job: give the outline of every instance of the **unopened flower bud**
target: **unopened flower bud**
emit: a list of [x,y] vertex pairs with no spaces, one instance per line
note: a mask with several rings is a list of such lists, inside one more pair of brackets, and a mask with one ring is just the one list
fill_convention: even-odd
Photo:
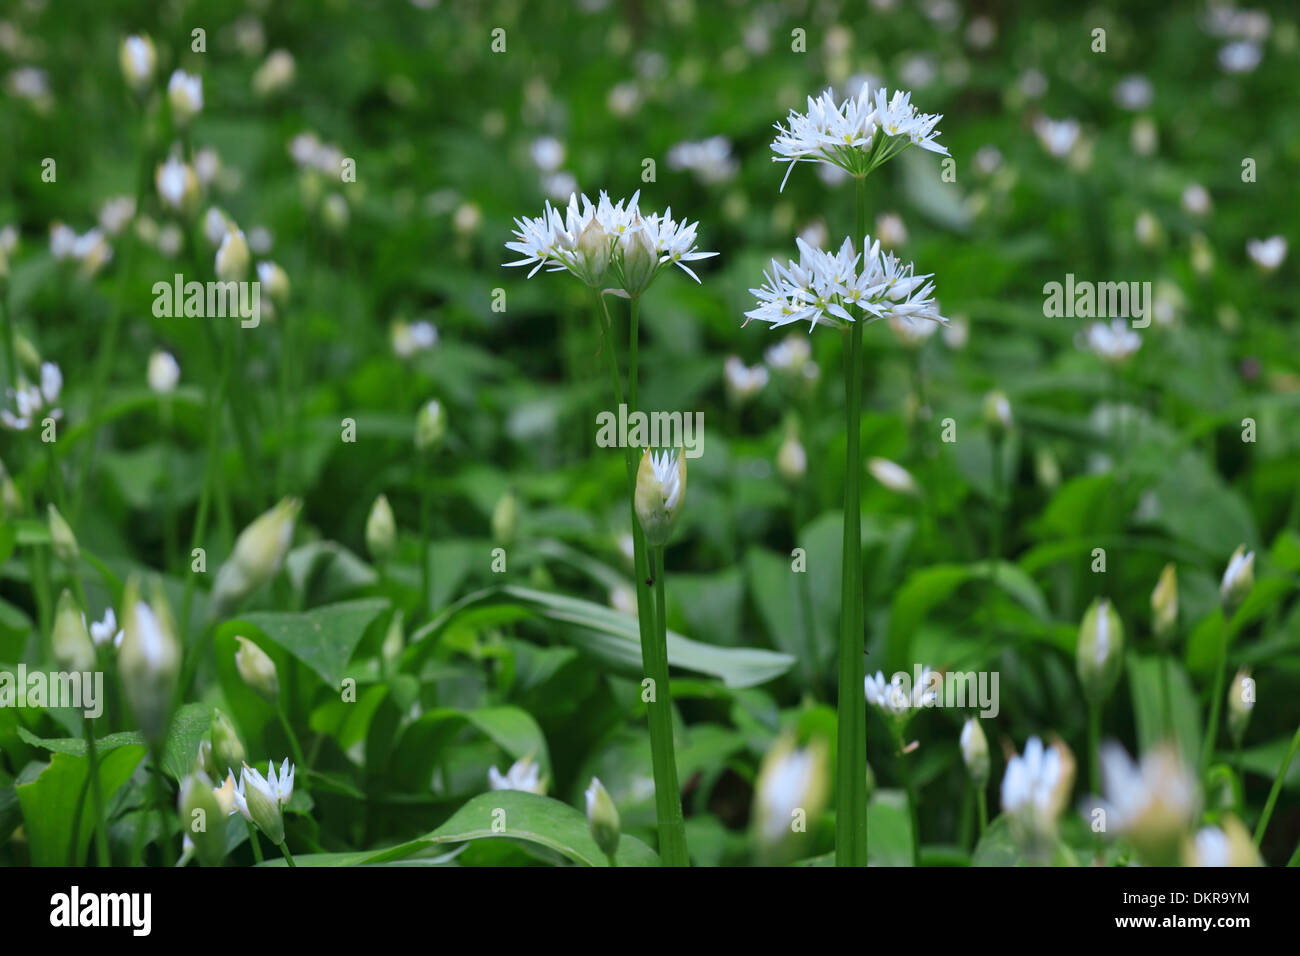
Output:
[[178,799],[178,812],[188,845],[192,845],[201,864],[205,866],[219,866],[226,855],[226,837],[227,813],[223,811],[210,780],[204,773],[187,775],[181,784]]
[[494,508],[491,518],[491,525],[493,537],[498,544],[507,545],[512,543],[516,534],[518,518],[518,501],[513,491],[507,491],[498,501]]
[[381,656],[385,664],[390,667],[394,665],[401,656],[404,646],[403,613],[399,608],[393,615],[386,632],[384,640],[381,646]]
[[167,161],[156,168],[155,183],[160,198],[166,207],[187,215],[193,212],[199,198],[199,183],[194,170],[174,154]]
[[279,697],[278,671],[274,662],[257,644],[242,636],[236,636],[239,646],[235,656],[237,669],[244,682],[273,706],[277,705]]
[[365,538],[368,551],[373,559],[381,562],[390,557],[394,550],[396,535],[396,525],[393,511],[385,495],[381,493],[374,502],[368,516],[365,528]]
[[221,710],[214,709],[211,722],[210,731],[212,761],[219,770],[217,777],[243,764],[246,754],[245,749],[232,722]]
[[597,218],[594,215],[580,235],[577,243],[576,274],[590,287],[597,288],[601,286],[611,258],[611,244],[610,237]]
[[1234,552],[1221,580],[1220,594],[1225,614],[1231,614],[1246,598],[1253,586],[1254,580],[1254,551],[1246,551],[1245,545],[1240,545]]
[[290,291],[290,281],[286,272],[281,266],[272,261],[266,260],[257,263],[256,268],[258,279],[270,298],[278,305],[283,306],[288,303]]
[[622,235],[618,241],[622,256],[623,289],[630,296],[635,297],[641,294],[650,284],[658,267],[658,257],[646,234],[645,230],[639,220],[637,224]]
[[49,504],[48,509],[48,521],[52,547],[54,552],[58,559],[70,568],[75,568],[79,560],[79,550],[77,541],[71,528],[53,504]]
[[1005,393],[999,390],[987,392],[983,404],[983,413],[984,421],[994,439],[1001,439],[1013,426],[1013,418],[1010,403]]
[[1245,734],[1256,699],[1256,692],[1255,682],[1248,668],[1242,668],[1236,675],[1230,688],[1227,704],[1227,724],[1229,732],[1235,743],[1239,747]]
[[124,638],[118,654],[118,666],[124,694],[146,738],[153,743],[162,740],[170,714],[172,698],[180,668],[181,650],[171,613],[159,587],[155,586],[151,604],[141,599],[138,580],[133,577],[127,580],[122,599]]
[[982,789],[988,782],[990,770],[990,760],[987,739],[977,717],[968,717],[964,724],[960,736],[960,748],[964,764],[976,787]]
[[325,196],[322,202],[321,211],[322,219],[327,228],[334,233],[341,233],[347,226],[350,219],[350,209],[344,196],[336,192]]
[[185,126],[203,107],[202,77],[188,74],[179,69],[174,71],[169,80],[167,94],[172,113],[177,125]]
[[1250,833],[1236,816],[1227,815],[1220,819],[1218,826],[1207,826],[1198,830],[1194,837],[1185,840],[1183,846],[1183,861],[1185,866],[1200,867],[1255,867],[1264,865]]
[[235,789],[234,802],[236,808],[246,820],[255,824],[272,843],[278,845],[284,842],[285,835],[282,809],[291,799],[295,770],[286,758],[278,775],[272,761],[268,766],[268,774],[265,778],[256,770],[244,763]]
[[636,513],[648,543],[655,547],[662,547],[668,540],[681,509],[686,488],[687,471],[685,457],[679,449],[651,452],[648,448],[643,454],[637,474],[634,502]]
[[1151,594],[1152,624],[1154,633],[1158,641],[1165,645],[1170,640],[1176,627],[1178,614],[1178,590],[1176,569],[1174,563],[1170,562],[1163,569],[1156,585]]
[[791,485],[797,485],[803,478],[806,472],[807,462],[806,451],[796,435],[792,433],[787,435],[778,451],[776,463],[778,472],[784,481]]
[[597,778],[593,777],[589,786],[585,792],[587,817],[591,835],[602,852],[611,859],[615,856],[620,837],[620,819],[617,809],[605,788]]
[[432,450],[440,444],[445,434],[446,424],[441,404],[434,398],[426,403],[421,409],[417,417],[416,423],[415,444],[418,451]]
[[252,87],[254,94],[260,98],[270,96],[288,87],[293,81],[295,73],[295,62],[293,56],[286,50],[278,49],[271,52],[265,61],[253,74]]
[[825,808],[830,788],[829,748],[822,737],[814,737],[801,748],[793,732],[787,731],[778,738],[763,758],[754,789],[754,804],[751,816],[755,839],[764,858],[769,861],[779,860],[791,850],[790,838],[797,833],[806,833],[811,822]]
[[292,540],[295,521],[301,505],[299,499],[287,497],[257,518],[242,531],[236,540],[232,554],[219,570],[213,591],[213,613],[219,613],[241,600],[258,587],[273,578],[280,570]]
[[913,477],[906,469],[892,461],[877,457],[871,457],[866,464],[870,474],[886,488],[899,494],[915,497],[920,495],[920,490]]
[[119,50],[119,61],[127,86],[134,92],[139,93],[144,91],[152,80],[156,64],[155,48],[147,35],[132,35],[125,38]]
[[243,232],[234,223],[230,223],[215,256],[215,273],[221,282],[241,282],[247,274],[251,258],[249,248]]
[[1078,637],[1076,660],[1077,673],[1087,699],[1099,703],[1108,696],[1118,678],[1123,662],[1123,626],[1111,602],[1105,598],[1098,598],[1091,603],[1080,626]]
[[87,672],[93,670],[95,663],[95,650],[87,629],[84,615],[69,591],[65,588],[59,599],[51,636],[53,655],[61,670],[68,672]]

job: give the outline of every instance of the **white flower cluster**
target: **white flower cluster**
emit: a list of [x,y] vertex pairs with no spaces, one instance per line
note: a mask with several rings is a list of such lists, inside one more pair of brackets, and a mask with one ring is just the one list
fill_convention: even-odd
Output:
[[0,424],[11,430],[22,431],[30,427],[34,421],[47,417],[58,420],[62,417],[62,410],[54,405],[62,389],[63,379],[60,369],[53,362],[46,362],[41,365],[39,386],[19,382],[18,389],[8,388],[9,397],[15,407],[0,409]]
[[525,257],[506,266],[533,266],[529,273],[530,278],[545,265],[549,271],[568,271],[592,288],[614,287],[633,297],[643,293],[667,264],[676,264],[699,283],[699,278],[685,263],[718,255],[714,252],[697,252],[696,223],[672,220],[670,207],[665,212],[642,215],[638,207],[639,191],[629,199],[614,204],[603,190],[596,205],[584,195],[573,194],[563,214],[547,202],[542,217],[516,219],[515,241],[505,243],[506,248]]
[[881,671],[865,677],[864,688],[867,701],[893,717],[906,717],[913,710],[934,706],[937,702],[937,690],[932,687],[933,671],[928,667],[923,667],[916,684],[909,687],[909,674],[900,671],[887,681]]
[[801,260],[783,266],[773,259],[771,271],[764,274],[767,283],[761,288],[749,290],[759,299],[757,307],[745,313],[748,319],[758,319],[775,328],[807,320],[811,329],[819,324],[840,327],[858,320],[851,307],[868,322],[880,319],[929,320],[945,324],[947,320],[939,314],[929,274],[917,276],[911,263],[905,265],[866,235],[863,245],[865,255],[856,252],[851,239],[846,239],[836,254],[813,247],[802,239],[796,240]]
[[863,83],[857,97],[849,97],[837,106],[829,88],[816,99],[808,96],[806,113],[790,110],[785,126],[775,124],[778,134],[771,144],[774,162],[788,162],[789,166],[781,185],[782,191],[793,167],[800,162],[819,162],[842,169],[854,177],[864,177],[877,167],[910,146],[915,145],[932,152],[948,156],[948,150],[936,142],[939,132],[935,127],[943,115],[921,113],[910,102],[911,93],[899,90],[890,97],[886,88],[878,88],[873,102],[868,83]]
[[1012,756],[1007,764],[1001,786],[1001,808],[1032,831],[1039,832],[1050,830],[1059,815],[1071,781],[1071,769],[1058,746],[1045,747],[1041,739],[1035,736],[1028,739],[1023,754]]

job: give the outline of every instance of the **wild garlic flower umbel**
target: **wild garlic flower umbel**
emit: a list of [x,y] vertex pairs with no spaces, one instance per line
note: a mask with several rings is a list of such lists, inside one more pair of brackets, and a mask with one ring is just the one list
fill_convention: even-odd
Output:
[[9,430],[24,431],[34,423],[49,418],[56,421],[62,418],[62,410],[55,406],[62,388],[63,380],[59,367],[50,361],[41,365],[39,386],[24,383],[20,380],[18,389],[8,389],[8,396],[14,407],[0,409],[0,424]]
[[263,777],[259,772],[248,765],[244,764],[233,794],[233,806],[246,820],[254,824],[275,844],[282,844],[285,837],[282,808],[288,804],[292,796],[296,769],[286,757],[277,776],[273,761],[269,762],[267,776]]
[[829,88],[817,98],[808,97],[807,112],[790,111],[785,126],[775,124],[778,134],[771,144],[774,162],[788,162],[789,166],[781,185],[782,191],[794,166],[801,162],[819,162],[842,169],[852,176],[860,178],[912,145],[947,156],[949,151],[937,142],[939,131],[935,128],[943,115],[922,114],[910,102],[911,93],[897,90],[890,96],[886,88],[876,89],[874,101],[865,82],[856,97],[849,97],[837,106]]
[[612,288],[630,297],[640,296],[667,265],[675,264],[698,282],[699,278],[686,263],[715,256],[716,252],[697,252],[696,224],[671,219],[671,212],[642,214],[639,209],[639,191],[629,199],[613,204],[604,190],[595,205],[584,195],[573,194],[563,214],[547,201],[542,217],[516,219],[515,241],[507,242],[505,247],[525,257],[506,266],[531,266],[529,279],[544,266],[550,271],[568,271],[592,288]]
[[898,719],[907,719],[915,709],[935,706],[938,701],[937,687],[942,680],[928,667],[921,667],[915,685],[910,683],[910,675],[901,671],[895,674],[887,681],[882,671],[877,671],[875,675],[866,675],[864,688],[867,701],[881,709],[885,715]]
[[865,235],[863,245],[866,254],[855,251],[852,240],[847,238],[835,254],[815,247],[800,238],[796,240],[801,259],[783,265],[773,259],[770,271],[764,273],[765,285],[750,292],[758,299],[757,307],[745,313],[747,322],[753,318],[776,328],[803,321],[810,322],[810,331],[818,324],[843,328],[859,321],[872,322],[881,319],[928,320],[944,324],[948,321],[939,313],[930,274],[916,275],[912,262],[905,265]]

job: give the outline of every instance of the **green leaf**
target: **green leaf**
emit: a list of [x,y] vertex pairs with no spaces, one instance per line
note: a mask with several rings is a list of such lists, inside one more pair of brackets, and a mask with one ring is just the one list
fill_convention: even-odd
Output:
[[[89,773],[89,760],[83,757],[57,752],[52,754],[50,764],[32,781],[15,787],[22,810],[33,864],[39,866],[81,865],[91,840],[94,814],[93,801],[88,798],[83,801],[76,848],[72,847],[72,834],[77,804]],[[121,745],[102,755],[97,768],[101,789],[106,806],[110,805],[112,796],[125,784],[146,752],[143,746]]]
[[[1176,660],[1164,655],[1141,656],[1131,652],[1128,662],[1128,678],[1137,728],[1139,751],[1146,752],[1170,736],[1170,713],[1172,713],[1172,733],[1185,760],[1192,766],[1199,760],[1201,745],[1201,717],[1194,691],[1186,673]],[[1165,702],[1166,680],[1168,684],[1168,710]]]
[[302,613],[258,612],[243,615],[236,621],[227,622],[221,629],[224,634],[242,622],[255,626],[271,640],[292,654],[321,676],[327,685],[338,688],[345,674],[346,666],[367,628],[377,615],[390,606],[385,599],[371,598],[328,605]]
[[[437,634],[468,612],[487,611],[496,620],[519,620],[533,615],[570,626],[558,631],[558,637],[584,650],[603,665],[621,673],[637,676],[643,675],[637,619],[582,599],[513,586],[501,586],[478,591],[461,599],[411,637],[413,644]],[[673,666],[718,677],[729,687],[748,687],[764,683],[787,672],[795,661],[790,655],[754,648],[722,648],[694,641],[670,630],[667,635],[669,664]]]
[[910,818],[903,797],[897,794],[897,799],[890,799],[894,794],[883,792],[877,794],[868,805],[867,813],[869,865],[880,866],[912,866],[912,838]]

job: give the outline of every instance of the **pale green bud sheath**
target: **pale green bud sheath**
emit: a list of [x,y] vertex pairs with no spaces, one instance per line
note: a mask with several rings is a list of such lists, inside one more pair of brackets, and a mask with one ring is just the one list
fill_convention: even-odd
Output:
[[426,403],[421,409],[416,419],[415,444],[417,451],[425,451],[435,449],[441,442],[446,432],[446,422],[441,404],[435,398]]
[[50,504],[48,508],[48,521],[52,547],[55,554],[67,567],[75,569],[79,560],[79,547],[75,536],[70,526],[54,505]]
[[230,557],[222,566],[218,573],[213,593],[213,614],[220,614],[239,602],[259,586],[270,580],[279,572],[292,541],[295,520],[301,506],[299,499],[289,497],[282,500],[255,520],[239,534]]
[[598,847],[613,863],[615,859],[621,832],[619,815],[617,809],[605,788],[597,778],[593,777],[589,786],[585,791],[586,813],[591,834]]
[[1245,545],[1240,545],[1233,553],[1221,580],[1220,594],[1226,615],[1231,615],[1247,597],[1253,587],[1254,581],[1254,552],[1246,550]]
[[81,673],[93,671],[95,664],[95,650],[87,629],[84,616],[70,592],[65,588],[59,599],[51,637],[52,649],[55,660],[63,671]]
[[639,296],[651,283],[658,268],[658,256],[646,233],[639,218],[633,227],[621,236],[618,243],[621,259],[621,267],[624,291],[631,297]]
[[239,646],[235,656],[237,669],[244,682],[274,707],[278,705],[279,695],[279,685],[277,669],[273,660],[256,644],[244,637],[237,636]]
[[652,452],[647,449],[643,454],[637,473],[634,503],[637,516],[649,545],[653,547],[661,547],[668,541],[683,504],[686,487],[687,471],[685,458],[680,449],[668,451]]
[[232,722],[220,709],[214,709],[210,729],[212,764],[219,769],[215,776],[219,778],[226,773],[243,764],[246,756],[245,749]]
[[1076,659],[1077,673],[1087,699],[1098,702],[1103,701],[1110,693],[1118,679],[1123,662],[1124,640],[1123,626],[1111,602],[1105,598],[1094,599],[1087,611],[1079,629]]
[[507,491],[498,501],[493,512],[491,522],[493,537],[496,542],[502,545],[508,545],[514,542],[518,520],[518,501],[513,491]]
[[205,866],[219,866],[225,857],[228,810],[224,810],[210,779],[204,773],[190,774],[182,781],[179,792],[177,808],[187,847],[192,846],[201,864]]
[[1162,644],[1167,644],[1172,637],[1177,623],[1178,611],[1178,589],[1176,567],[1171,561],[1165,566],[1151,595],[1152,625],[1155,636]]
[[960,746],[963,762],[975,785],[981,789],[988,784],[990,769],[990,760],[987,739],[978,717],[968,717],[964,724],[960,736]]
[[155,744],[162,740],[170,715],[172,698],[180,668],[181,651],[169,610],[156,591],[152,605],[141,598],[138,579],[131,577],[124,588],[122,603],[124,637],[118,656],[119,672],[124,694],[147,740]]
[[380,562],[387,560],[392,554],[395,546],[396,532],[396,525],[394,513],[385,495],[380,493],[373,504],[368,516],[365,529],[365,537],[368,551],[373,559]]

